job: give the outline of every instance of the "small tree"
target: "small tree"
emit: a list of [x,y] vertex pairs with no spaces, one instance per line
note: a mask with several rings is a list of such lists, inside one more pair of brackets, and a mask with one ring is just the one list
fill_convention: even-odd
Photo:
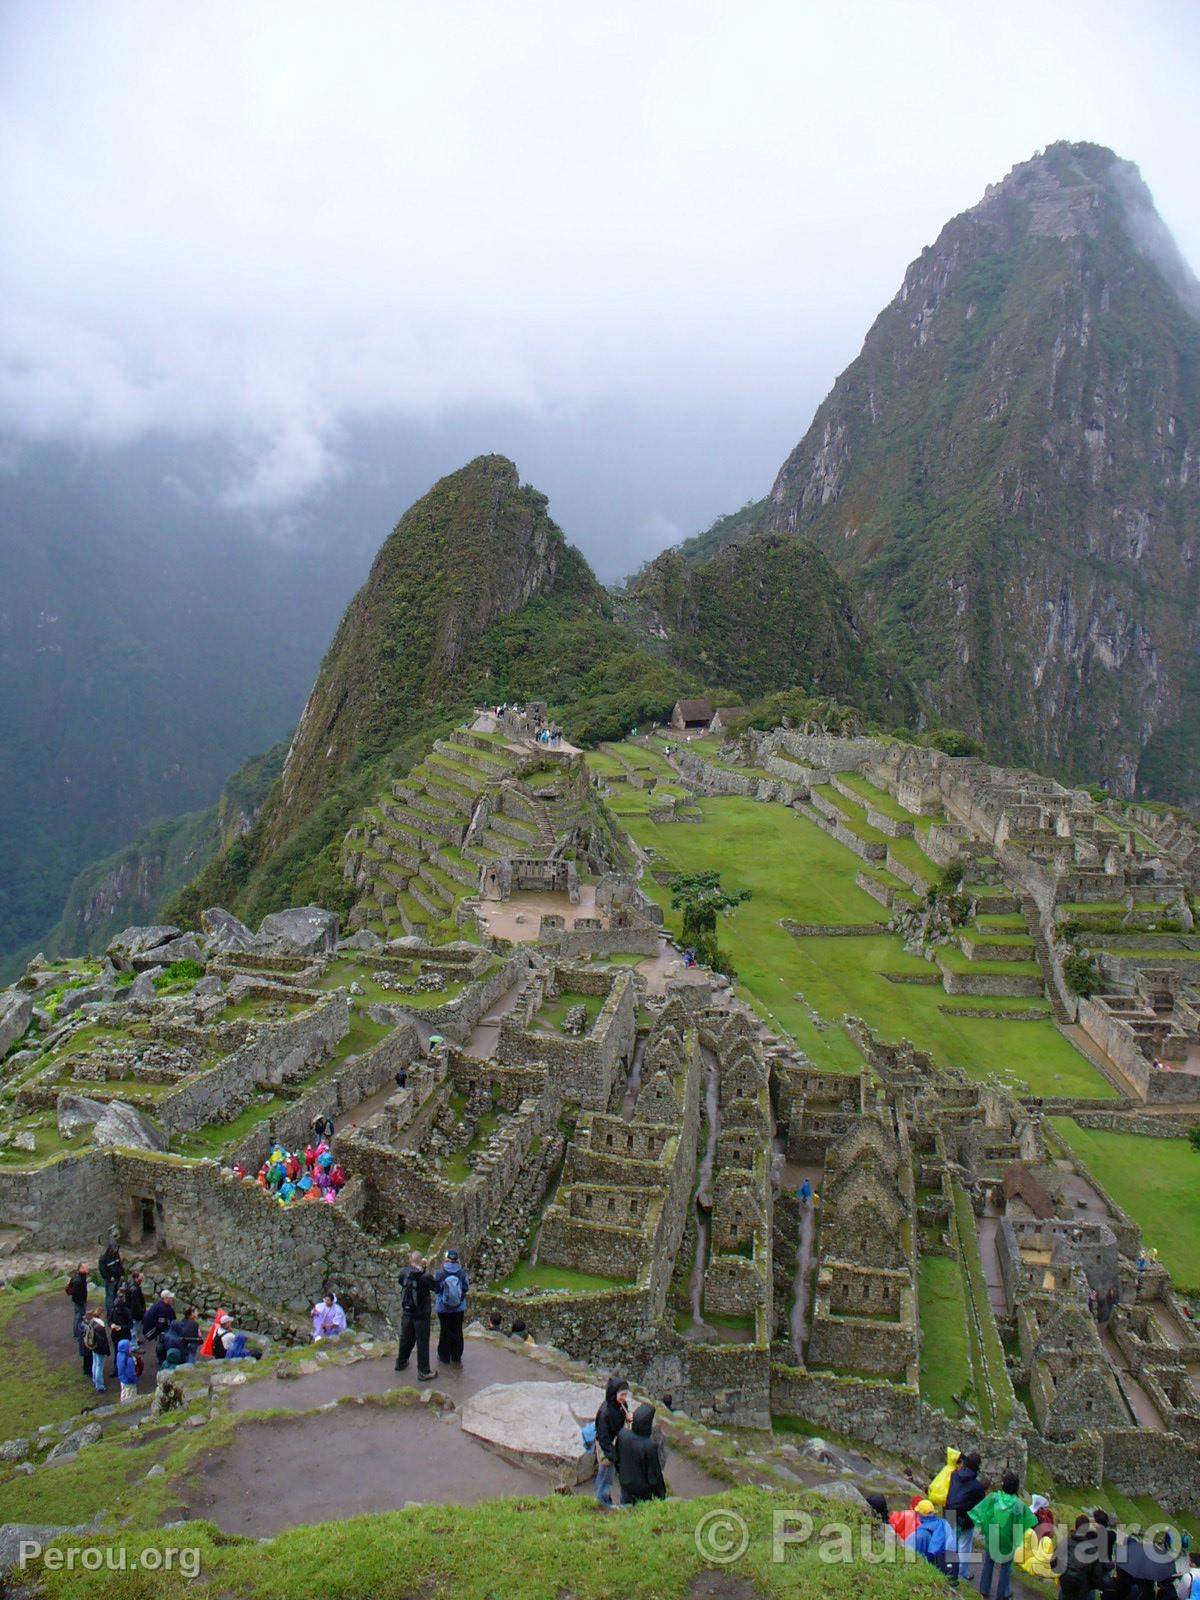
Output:
[[673,881],[671,888],[673,908],[683,912],[682,940],[686,946],[694,949],[699,960],[713,968],[721,965],[716,936],[716,920],[719,913],[725,913],[751,898],[750,890],[725,891],[721,888],[719,872],[709,871],[681,876]]
[[1082,998],[1087,998],[1095,994],[1100,986],[1100,975],[1093,961],[1086,955],[1079,951],[1074,951],[1064,959],[1063,968],[1064,978],[1071,991]]
[[1200,1154],[1200,1123],[1195,1123],[1189,1131],[1189,1141],[1193,1149]]

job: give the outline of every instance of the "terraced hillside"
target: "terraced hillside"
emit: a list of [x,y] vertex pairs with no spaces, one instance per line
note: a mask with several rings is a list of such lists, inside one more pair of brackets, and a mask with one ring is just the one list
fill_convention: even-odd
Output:
[[545,759],[496,733],[477,733],[461,727],[445,740],[438,740],[423,760],[364,813],[347,834],[343,848],[344,874],[353,881],[358,897],[348,919],[353,929],[367,928],[385,938],[416,936],[437,943],[473,936],[474,922],[459,909],[478,890],[482,872],[505,858],[546,859],[573,849],[587,806],[568,764],[547,772]]

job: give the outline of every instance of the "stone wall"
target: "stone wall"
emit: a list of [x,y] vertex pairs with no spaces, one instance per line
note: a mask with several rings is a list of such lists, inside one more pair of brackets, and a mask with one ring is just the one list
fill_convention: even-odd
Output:
[[109,1228],[117,1222],[120,1205],[110,1151],[89,1151],[76,1155],[68,1155],[31,1170],[13,1170],[0,1167],[0,1225],[24,1229],[31,1247],[56,1250],[66,1245],[106,1242]]
[[777,1362],[771,1366],[771,1410],[778,1415],[799,1417],[818,1428],[845,1434],[899,1454],[904,1458],[944,1465],[946,1445],[980,1450],[985,1474],[995,1477],[1007,1466],[1024,1476],[1028,1458],[1025,1441],[1017,1431],[997,1436],[984,1433],[962,1419],[952,1422],[941,1412],[922,1401],[916,1388],[816,1373]]
[[119,1153],[113,1156],[115,1185],[128,1217],[136,1214],[142,1199],[153,1200],[159,1220],[158,1245],[188,1261],[197,1271],[226,1281],[253,1297],[300,1312],[330,1288],[336,1292],[350,1314],[367,1313],[398,1319],[398,1276],[403,1264],[396,1254],[366,1235],[338,1205],[282,1206],[250,1179],[242,1180],[211,1162],[190,1163],[172,1158]]
[[412,1008],[399,1003],[377,1003],[367,1009],[373,1020],[393,1023],[405,1020],[418,1020],[457,1044],[465,1043],[481,1017],[485,1016],[502,996],[523,978],[529,967],[529,955],[525,949],[517,949],[492,973],[481,981],[470,985],[459,995],[440,1006]]
[[636,1037],[637,1019],[636,994],[631,973],[579,968],[555,968],[555,980],[559,989],[586,994],[607,993],[607,998],[590,1032],[580,1038],[527,1028],[520,1008],[504,1017],[500,1025],[497,1058],[503,1064],[543,1063],[565,1100],[588,1109],[606,1110],[618,1070],[631,1059]]
[[349,1029],[349,997],[344,991],[336,991],[293,1018],[263,1027],[252,1041],[236,1050],[211,1070],[193,1076],[157,1103],[156,1116],[167,1135],[195,1130],[207,1124],[231,1121],[245,1108],[260,1089],[301,1078],[316,1061],[331,1053]]
[[264,1120],[224,1158],[230,1166],[239,1161],[252,1176],[275,1142],[287,1149],[302,1149],[311,1137],[311,1124],[318,1114],[333,1118],[335,1125],[342,1114],[355,1108],[390,1083],[399,1067],[407,1067],[423,1053],[414,1024],[407,1022],[399,1025],[364,1055],[348,1061],[338,1071],[279,1112]]

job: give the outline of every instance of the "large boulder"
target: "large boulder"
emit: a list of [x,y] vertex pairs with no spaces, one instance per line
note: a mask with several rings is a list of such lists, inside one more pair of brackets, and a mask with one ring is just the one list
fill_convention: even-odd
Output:
[[58,1095],[56,1111],[59,1136],[66,1138],[74,1138],[87,1129],[93,1127],[107,1109],[107,1103],[78,1094],[64,1091]]
[[341,941],[338,948],[342,950],[376,952],[383,948],[384,942],[381,937],[368,927],[359,930],[349,937]]
[[146,955],[179,936],[182,930],[172,925],[130,926],[112,939],[106,950],[106,954],[120,972],[131,970],[133,957]]
[[158,946],[138,959],[144,962],[164,966],[181,961],[190,961],[203,964],[206,959],[204,950],[196,936],[189,933],[181,935]]
[[202,911],[200,915],[200,926],[206,936],[205,945],[211,953],[243,952],[252,949],[254,937],[248,928],[232,914],[222,908],[214,907]]
[[509,1461],[529,1469],[561,1485],[573,1486],[586,1480],[594,1470],[594,1456],[582,1443],[581,1428],[594,1419],[605,1393],[598,1387],[570,1381],[554,1382],[523,1381],[509,1384],[499,1383],[482,1388],[464,1402],[460,1417],[463,1430]]
[[339,922],[335,914],[313,905],[272,913],[264,918],[253,942],[254,951],[266,954],[307,957],[333,953],[337,947]]
[[164,969],[159,964],[140,971],[125,993],[125,1000],[140,1004],[149,1004],[154,1002],[156,998],[154,979],[162,973]]
[[56,1020],[60,1022],[85,1005],[102,1003],[112,999],[114,991],[112,987],[103,983],[98,983],[69,989],[60,998],[56,1012]]
[[14,989],[0,993],[0,1056],[4,1055],[7,1051],[25,1032],[33,1016],[33,999],[27,994]]
[[[15,1570],[20,1571],[22,1558],[28,1559],[32,1554],[31,1545],[43,1549],[63,1534],[77,1532],[79,1528],[60,1525],[7,1522],[0,1525],[0,1580],[4,1579]],[[12,1592],[30,1592],[28,1588],[17,1589]]]
[[154,1123],[135,1108],[122,1101],[103,1101],[64,1091],[59,1094],[57,1102],[57,1123],[60,1136],[73,1139],[90,1128],[93,1142],[98,1146],[116,1146],[156,1151],[166,1150],[167,1140]]

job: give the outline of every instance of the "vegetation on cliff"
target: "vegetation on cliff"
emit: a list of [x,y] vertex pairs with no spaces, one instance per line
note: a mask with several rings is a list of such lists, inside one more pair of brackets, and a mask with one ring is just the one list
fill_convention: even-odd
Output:
[[776,479],[764,516],[765,526],[813,538],[842,575],[935,714],[982,737],[998,756],[1104,782],[1130,794],[1140,776],[1161,797],[1195,795],[1200,734],[1191,677],[1198,642],[1200,479],[1194,468],[1200,407],[1200,332],[1182,264],[1134,167],[1098,146],[1062,144],[1017,167],[973,209],[953,219],[915,262]]
[[630,585],[629,598],[643,633],[697,678],[738,702],[797,683],[814,695],[850,699],[881,721],[902,722],[914,715],[917,700],[903,673],[859,619],[848,587],[812,542],[768,533],[727,546],[702,565],[689,565],[682,550],[668,550]]

